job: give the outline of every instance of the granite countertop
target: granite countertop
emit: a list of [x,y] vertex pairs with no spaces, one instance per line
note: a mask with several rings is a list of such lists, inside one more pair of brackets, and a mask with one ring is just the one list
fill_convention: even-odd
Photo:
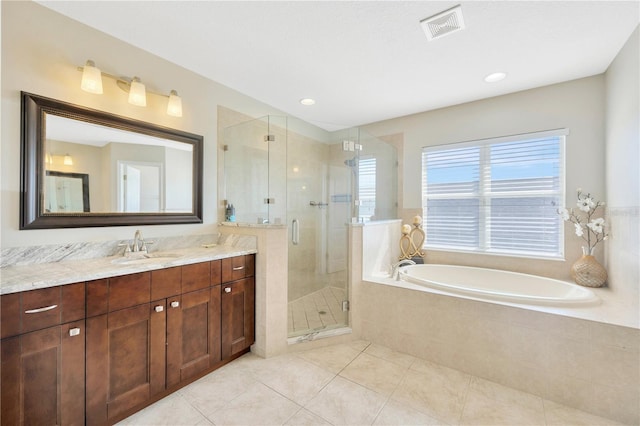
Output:
[[150,255],[154,257],[145,260],[127,259],[121,255],[99,258],[11,266],[0,269],[0,295],[106,278],[208,261],[248,254],[252,254],[257,252],[256,248],[240,247],[225,245],[208,245],[208,247],[180,248],[159,252],[150,251]]

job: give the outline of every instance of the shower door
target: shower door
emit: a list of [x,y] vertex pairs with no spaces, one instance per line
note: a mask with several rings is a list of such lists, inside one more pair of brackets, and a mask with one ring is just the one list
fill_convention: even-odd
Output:
[[286,220],[286,176],[287,118],[280,116],[267,116],[224,128],[224,179],[222,199],[235,207],[235,222],[245,224],[284,224]]
[[348,326],[348,225],[353,214],[353,197],[354,175],[346,160],[354,158],[355,152],[343,151],[342,139],[325,132],[324,138],[318,137],[318,133],[304,128],[299,121],[290,118],[287,149],[287,212],[289,231],[288,264],[288,333],[290,338]]
[[348,130],[331,133],[297,119],[289,117],[268,116],[224,128],[224,188],[223,199],[235,206],[236,222],[248,224],[282,224],[288,226],[288,333],[290,337],[308,335],[320,331],[348,326],[348,225],[357,214],[354,202],[354,192],[357,188],[357,175],[358,153],[355,149],[357,130]]

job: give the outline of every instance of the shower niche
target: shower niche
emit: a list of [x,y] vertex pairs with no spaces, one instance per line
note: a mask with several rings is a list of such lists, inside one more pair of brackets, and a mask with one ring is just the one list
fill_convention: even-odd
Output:
[[397,217],[397,155],[394,147],[356,128],[351,128],[330,132],[296,118],[272,115],[240,122],[222,129],[223,171],[220,202],[222,218],[227,204],[233,204],[236,223],[254,226],[278,225],[288,227],[288,337],[305,336],[324,331],[348,326],[348,231],[351,224]]

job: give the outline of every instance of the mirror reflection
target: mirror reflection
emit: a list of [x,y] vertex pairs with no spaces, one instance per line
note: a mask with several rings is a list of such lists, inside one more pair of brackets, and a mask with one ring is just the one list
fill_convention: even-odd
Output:
[[21,162],[20,229],[76,228],[81,227],[106,226],[202,223],[203,136],[27,93],[21,92]]
[[43,207],[46,213],[68,213],[89,212],[90,208],[88,174],[78,173],[69,173],[53,171],[46,171],[44,194],[45,192],[45,202]]
[[45,113],[46,133],[44,148],[46,174],[50,177],[52,172],[87,175],[90,210],[80,209],[77,199],[81,200],[82,192],[77,182],[72,191],[73,179],[44,185],[43,214],[82,211],[96,213],[191,213],[193,204],[193,145],[170,140]]

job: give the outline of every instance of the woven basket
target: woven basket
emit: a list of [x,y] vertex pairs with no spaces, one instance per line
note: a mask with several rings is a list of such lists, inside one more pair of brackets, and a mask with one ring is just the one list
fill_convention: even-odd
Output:
[[584,255],[574,263],[571,269],[571,274],[575,282],[581,286],[592,287],[601,287],[605,285],[607,278],[607,273],[605,268],[591,255]]

